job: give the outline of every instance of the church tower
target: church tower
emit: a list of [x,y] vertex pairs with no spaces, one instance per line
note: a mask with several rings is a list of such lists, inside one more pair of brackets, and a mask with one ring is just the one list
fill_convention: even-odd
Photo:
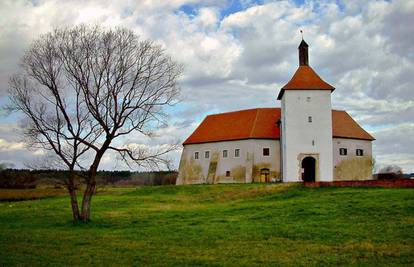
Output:
[[323,81],[309,65],[308,45],[303,39],[298,47],[299,53],[299,66],[292,78],[286,85],[282,87],[278,95],[278,100],[281,100],[281,156],[282,160],[281,165],[282,178],[284,182],[315,181],[333,181],[333,175],[332,118],[331,97],[334,87]]

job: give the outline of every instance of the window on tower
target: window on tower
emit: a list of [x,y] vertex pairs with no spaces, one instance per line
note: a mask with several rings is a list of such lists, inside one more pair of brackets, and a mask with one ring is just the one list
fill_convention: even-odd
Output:
[[308,116],[308,122],[311,123],[312,121],[312,116]]
[[270,154],[270,149],[268,148],[263,148],[263,156],[269,156]]
[[359,156],[363,156],[363,149],[356,149],[356,155]]
[[339,150],[339,154],[341,155],[345,155],[343,156],[347,155],[347,149],[345,148],[340,148]]

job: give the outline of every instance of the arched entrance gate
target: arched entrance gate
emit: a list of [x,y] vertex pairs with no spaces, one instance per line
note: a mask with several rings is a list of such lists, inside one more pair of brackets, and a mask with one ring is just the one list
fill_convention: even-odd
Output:
[[302,161],[301,166],[303,170],[302,175],[302,180],[306,182],[313,182],[315,181],[316,171],[316,159],[310,156],[306,156]]

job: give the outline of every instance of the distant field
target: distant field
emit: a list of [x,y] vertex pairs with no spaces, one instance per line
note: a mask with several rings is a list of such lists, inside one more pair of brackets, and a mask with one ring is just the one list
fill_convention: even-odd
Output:
[[28,200],[33,200],[40,199],[57,196],[63,196],[67,194],[67,192],[63,189],[23,189],[19,190],[13,189],[0,189],[0,202],[8,202]]
[[[68,194],[66,189],[60,188],[62,189],[42,188],[35,189],[0,189],[0,202],[11,202],[31,200],[36,200],[53,197],[60,196],[65,196]],[[129,189],[126,188],[120,188],[102,187],[98,189],[98,194],[120,194],[124,191]],[[83,194],[80,190],[78,194]]]
[[[92,209],[92,222],[86,225],[72,224],[68,198],[60,192],[50,195],[43,199],[17,202],[0,202],[0,266],[83,266],[87,265],[108,266],[277,266],[332,266],[343,265],[366,266],[414,266],[414,189],[354,188],[305,188],[299,185],[279,185],[245,184],[241,185],[214,185],[146,187],[138,189],[112,189],[104,191],[94,198]],[[5,194],[6,190],[0,190],[0,197]]]

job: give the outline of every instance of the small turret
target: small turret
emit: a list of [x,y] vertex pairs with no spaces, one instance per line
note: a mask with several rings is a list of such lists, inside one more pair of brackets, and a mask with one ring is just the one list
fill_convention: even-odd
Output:
[[299,65],[301,66],[305,65],[307,66],[309,65],[308,52],[308,45],[302,38],[302,40],[298,48],[299,52]]

